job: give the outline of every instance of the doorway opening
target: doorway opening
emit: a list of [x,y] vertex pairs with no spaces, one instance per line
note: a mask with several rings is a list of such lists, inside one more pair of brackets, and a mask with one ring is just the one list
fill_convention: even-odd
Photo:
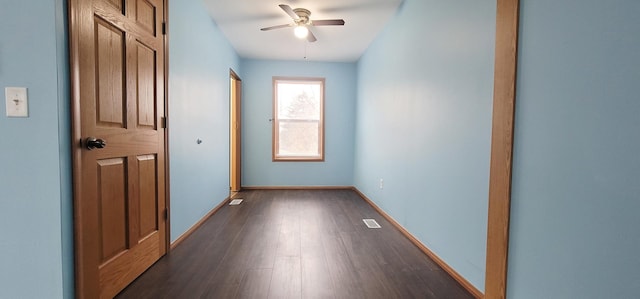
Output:
[[229,174],[230,180],[230,199],[241,190],[241,107],[242,85],[242,81],[238,75],[230,68],[230,127],[230,168]]

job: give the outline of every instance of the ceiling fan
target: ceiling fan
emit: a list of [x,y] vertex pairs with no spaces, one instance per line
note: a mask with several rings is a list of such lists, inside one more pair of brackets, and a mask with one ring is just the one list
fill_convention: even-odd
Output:
[[290,27],[295,27],[294,32],[297,37],[301,38],[305,38],[310,42],[314,42],[318,40],[309,28],[312,26],[327,26],[336,25],[341,26],[345,24],[345,20],[341,19],[315,20],[310,19],[311,12],[309,10],[302,8],[298,8],[292,9],[289,5],[281,4],[278,6],[283,10],[293,19],[293,23],[261,28],[262,31],[265,31]]

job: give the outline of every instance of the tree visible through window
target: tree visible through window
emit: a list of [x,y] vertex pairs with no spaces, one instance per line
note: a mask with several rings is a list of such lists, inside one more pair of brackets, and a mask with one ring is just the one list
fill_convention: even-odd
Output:
[[323,130],[324,124],[323,116],[324,88],[324,78],[292,78],[274,77],[274,104],[273,111],[274,115],[273,138],[273,161],[324,161],[324,134]]

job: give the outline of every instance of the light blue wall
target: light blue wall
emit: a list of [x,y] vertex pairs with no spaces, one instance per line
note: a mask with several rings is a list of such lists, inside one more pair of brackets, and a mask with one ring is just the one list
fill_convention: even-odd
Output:
[[521,2],[521,32],[516,112],[508,286],[509,298],[638,298],[640,289],[640,126],[640,2],[632,0],[596,1],[562,1],[539,0]]
[[[353,153],[354,140],[356,84],[356,63],[336,63],[248,60],[242,60],[243,79],[242,130],[242,186],[353,186]],[[273,97],[272,76],[305,77],[325,77],[325,162],[272,162],[272,127],[271,122]]]
[[[207,13],[201,0],[186,0],[184,1],[170,1],[169,34],[169,131],[171,195],[171,237],[174,241],[229,195],[229,69],[233,68],[241,76],[238,56]],[[202,140],[201,145],[196,143],[197,138]]]
[[[484,287],[489,166],[492,111],[496,1],[452,0],[406,0],[398,13],[359,61],[358,72],[359,76],[355,162],[355,185],[359,189],[453,268],[480,290]],[[384,189],[379,188],[379,179],[384,179]]]
[[[66,26],[66,2],[61,0],[46,1],[34,0],[15,1],[1,0],[0,5],[0,73],[1,102],[0,109],[0,256],[0,298],[73,298],[73,255],[70,143],[69,91]],[[27,87],[29,100],[29,118],[6,118],[4,90],[7,86]]]

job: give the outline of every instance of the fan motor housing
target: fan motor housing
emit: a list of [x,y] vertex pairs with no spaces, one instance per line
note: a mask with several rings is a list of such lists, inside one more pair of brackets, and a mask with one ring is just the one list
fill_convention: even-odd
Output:
[[294,13],[298,16],[300,20],[299,22],[305,24],[307,24],[309,21],[309,17],[311,13],[309,10],[302,8],[296,8],[292,10],[294,11]]

